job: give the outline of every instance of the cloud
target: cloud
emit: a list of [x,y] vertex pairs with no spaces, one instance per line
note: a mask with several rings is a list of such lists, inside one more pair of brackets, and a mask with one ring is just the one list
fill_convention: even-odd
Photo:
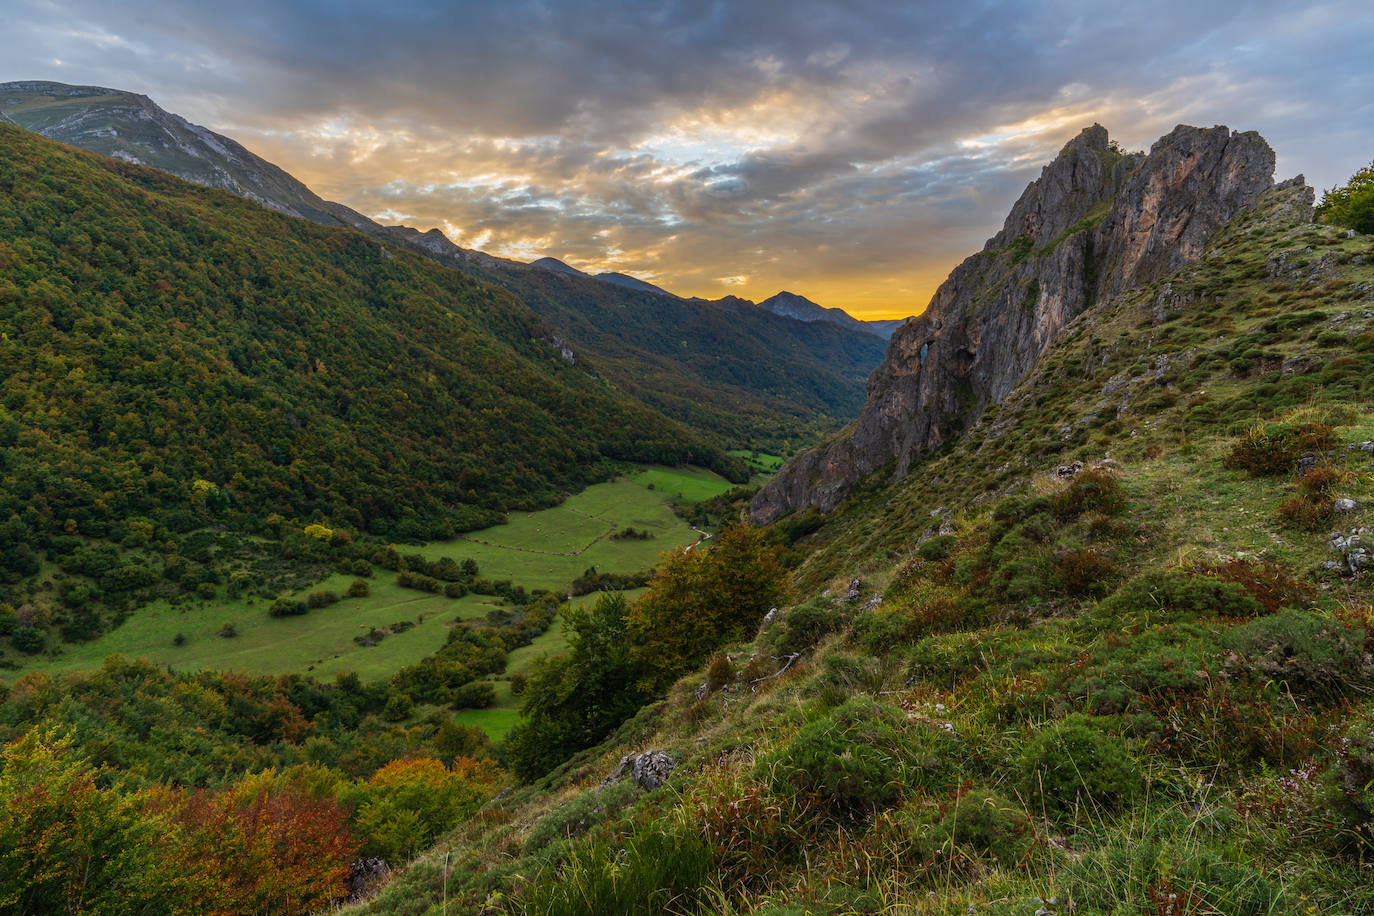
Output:
[[551,254],[586,269],[632,272],[686,294],[766,296],[785,286],[832,305],[892,312],[918,311],[949,267],[995,231],[1012,201],[1068,137],[1097,120],[1129,147],[1144,147],[1179,121],[1259,129],[1280,152],[1280,168],[1332,185],[1369,160],[1374,137],[1367,49],[1374,41],[1374,15],[1367,3],[1157,2],[1147,6],[1046,2],[968,3],[679,0],[431,2],[130,0],[14,0],[0,14],[0,50],[12,70],[0,76],[100,83],[147,93],[170,109],[241,139],[333,199],[424,228],[440,226],[460,243],[516,256]]

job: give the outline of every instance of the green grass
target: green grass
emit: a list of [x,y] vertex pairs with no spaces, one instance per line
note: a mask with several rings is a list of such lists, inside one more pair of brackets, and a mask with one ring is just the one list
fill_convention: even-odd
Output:
[[[370,595],[359,599],[347,598],[301,617],[272,618],[267,615],[268,601],[251,599],[188,603],[175,607],[160,601],[137,611],[122,626],[87,644],[64,646],[61,655],[20,660],[24,670],[64,671],[97,668],[110,653],[144,658],[182,670],[240,670],[257,674],[309,673],[327,680],[340,671],[353,671],[366,680],[380,680],[442,647],[453,620],[480,620],[501,604],[500,599],[472,594],[456,600],[398,587],[393,573],[378,569],[369,583]],[[711,472],[694,469],[652,468],[584,490],[556,508],[511,516],[509,522],[456,540],[402,548],[403,553],[418,552],[432,559],[444,556],[476,559],[484,578],[508,579],[527,588],[563,589],[591,565],[609,573],[629,573],[653,567],[662,552],[696,542],[699,536],[668,507],[681,491],[695,499],[725,491],[731,485]],[[548,633],[513,654],[510,671],[522,670],[538,657],[565,648],[558,622]],[[374,647],[359,647],[354,636],[402,621],[411,621],[415,628],[387,637]],[[339,574],[296,592],[294,598],[322,589],[344,596],[353,577]],[[606,536],[615,527],[631,527],[653,533],[653,539],[615,541]],[[224,623],[233,623],[238,635],[230,639],[217,635]],[[515,708],[505,683],[504,705]],[[182,646],[174,645],[178,633],[185,637]]]
[[520,713],[514,708],[488,708],[490,709],[466,710],[460,711],[453,716],[455,721],[480,728],[494,741],[500,741],[520,719]]
[[777,472],[782,466],[785,459],[781,456],[773,455],[742,449],[728,451],[732,457],[742,458],[753,470],[770,475]]

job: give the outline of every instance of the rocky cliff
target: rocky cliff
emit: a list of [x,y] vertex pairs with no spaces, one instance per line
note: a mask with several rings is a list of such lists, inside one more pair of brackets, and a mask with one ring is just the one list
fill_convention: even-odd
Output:
[[856,422],[837,439],[794,459],[756,496],[750,517],[762,525],[808,505],[826,512],[838,505],[860,480],[881,469],[900,480],[913,463],[971,424],[989,404],[1003,397],[1023,378],[1065,325],[1099,299],[1155,280],[1198,258],[1211,235],[1273,186],[1274,152],[1257,133],[1180,126],[1154,144],[1148,155],[1122,153],[1098,124],[1073,138],[1015,203],[1001,231],[955,269],[937,291],[925,312],[895,332],[883,362],[870,377],[866,402]]

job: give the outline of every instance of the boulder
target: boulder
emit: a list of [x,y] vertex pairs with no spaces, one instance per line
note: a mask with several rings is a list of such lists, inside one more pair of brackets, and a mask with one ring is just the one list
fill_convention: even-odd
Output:
[[665,783],[676,765],[674,758],[662,751],[651,750],[642,753],[625,755],[620,761],[616,769],[602,781],[602,788],[611,785],[629,776],[639,788],[646,790],[656,789]]

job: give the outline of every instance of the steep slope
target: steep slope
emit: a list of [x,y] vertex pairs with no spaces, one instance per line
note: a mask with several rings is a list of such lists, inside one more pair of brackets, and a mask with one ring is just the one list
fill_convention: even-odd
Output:
[[862,402],[862,379],[881,358],[882,344],[877,338],[830,325],[802,323],[763,312],[745,299],[689,300],[617,286],[593,277],[526,266],[468,263],[464,268],[477,277],[508,289],[543,317],[575,349],[595,354],[599,368],[621,389],[677,420],[726,438],[783,449],[796,440],[835,428],[839,418]]
[[574,282],[566,284],[531,266],[456,246],[437,230],[421,233],[409,227],[382,227],[342,205],[324,201],[291,176],[230,140],[166,112],[145,97],[116,90],[41,82],[0,83],[0,109],[21,125],[62,142],[158,168],[198,184],[225,189],[288,214],[328,226],[347,225],[394,244],[402,244],[515,293],[546,320],[560,338],[594,362],[609,381],[675,419],[727,442],[783,450],[793,441],[832,430],[863,401],[863,380],[882,357],[881,346],[857,332],[834,333],[724,304],[690,305],[632,278],[586,277],[563,264]]
[[374,230],[380,228],[370,220],[342,205],[322,200],[299,181],[232,140],[163,110],[146,96],[103,88],[38,81],[0,82],[0,108],[14,123],[57,141],[133,163],[148,165],[196,184],[223,189],[279,211],[327,226],[345,226]]
[[890,338],[895,329],[909,319],[898,319],[873,322],[856,319],[841,309],[823,307],[802,296],[786,291],[782,291],[760,302],[759,307],[776,314],[802,321],[828,321],[850,329],[874,334],[884,339]]
[[314,226],[147,169],[64,147],[14,127],[0,125],[0,367],[6,383],[0,430],[6,457],[0,519],[10,519],[5,541],[38,544],[64,530],[98,535],[137,515],[180,531],[221,519],[256,528],[272,513],[404,537],[435,536],[489,522],[507,507],[540,505],[610,473],[612,460],[729,462],[676,424],[619,394],[561,355],[544,323],[508,294],[353,232]]
[[1071,319],[1102,297],[1144,284],[1197,258],[1211,235],[1273,184],[1274,153],[1258,134],[1180,126],[1154,144],[1148,156],[1124,155],[1110,145],[1106,130],[1096,124],[1071,141],[1016,202],[1001,232],[951,273],[924,313],[894,334],[885,359],[869,380],[867,401],[856,423],[841,438],[796,459],[756,497],[752,518],[766,524],[807,505],[829,512],[867,475],[887,467],[893,480],[902,478],[916,461],[974,422],[985,408],[1010,392]]
[[427,912],[426,906],[504,913],[624,912],[630,899],[682,914],[1105,913],[1351,914],[1374,911],[1367,879],[1374,761],[1374,602],[1367,545],[1374,484],[1374,239],[1310,224],[1312,191],[1297,180],[1262,193],[1183,268],[1095,302],[1066,324],[1026,376],[943,451],[919,462],[897,483],[875,480],[792,550],[801,563],[792,604],[766,616],[755,639],[731,645],[604,742],[544,778],[500,796],[357,911],[380,914]]

